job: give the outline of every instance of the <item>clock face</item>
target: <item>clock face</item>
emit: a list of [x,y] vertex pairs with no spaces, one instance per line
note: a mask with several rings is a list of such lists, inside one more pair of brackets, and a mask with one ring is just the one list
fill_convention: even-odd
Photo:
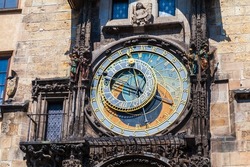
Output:
[[159,47],[148,45],[133,45],[135,46],[126,47],[116,51],[107,57],[98,67],[95,71],[92,81],[90,91],[91,105],[96,117],[102,124],[104,126],[117,134],[128,136],[144,136],[156,134],[167,128],[183,113],[188,101],[190,89],[190,84],[188,74],[185,67],[183,65],[173,54]]

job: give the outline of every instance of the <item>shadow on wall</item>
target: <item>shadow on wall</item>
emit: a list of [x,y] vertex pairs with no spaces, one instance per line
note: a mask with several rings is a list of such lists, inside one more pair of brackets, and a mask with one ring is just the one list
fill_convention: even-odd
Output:
[[206,7],[207,13],[207,21],[209,37],[210,38],[218,42],[223,41],[231,41],[230,37],[227,34],[223,27],[221,11],[220,0],[209,0],[211,1],[207,1]]

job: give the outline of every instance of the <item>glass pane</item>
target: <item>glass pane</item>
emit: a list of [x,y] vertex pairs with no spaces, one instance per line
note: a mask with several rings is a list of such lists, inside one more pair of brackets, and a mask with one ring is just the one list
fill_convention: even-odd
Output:
[[6,0],[5,8],[17,8],[17,0]]
[[159,0],[159,16],[174,16],[175,14],[175,0]]
[[0,72],[0,85],[5,85],[6,77],[6,73],[2,74]]
[[4,91],[4,86],[0,86],[0,104],[2,104],[3,97]]
[[128,18],[128,1],[126,0],[114,0],[113,3],[113,9],[112,18],[115,19],[121,19]]
[[0,8],[4,8],[4,0],[0,0]]
[[8,63],[8,59],[0,59],[0,72],[6,72],[7,71]]
[[51,141],[59,141],[61,138],[62,123],[63,117],[63,103],[61,102],[57,102],[55,103],[49,103],[48,108],[48,114],[47,127],[46,140]]

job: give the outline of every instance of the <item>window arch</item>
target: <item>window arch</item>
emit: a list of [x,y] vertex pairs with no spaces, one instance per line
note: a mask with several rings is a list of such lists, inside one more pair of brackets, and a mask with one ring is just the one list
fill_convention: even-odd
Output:
[[174,16],[175,14],[175,0],[158,0],[159,17],[168,16]]

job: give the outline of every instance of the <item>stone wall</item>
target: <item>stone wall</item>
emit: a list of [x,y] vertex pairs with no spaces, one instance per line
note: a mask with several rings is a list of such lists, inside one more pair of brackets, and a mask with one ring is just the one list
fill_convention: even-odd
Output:
[[245,167],[250,166],[250,116],[250,103],[249,99],[240,100],[236,100],[234,92],[237,90],[244,90],[250,88],[250,40],[250,5],[249,0],[212,0],[209,9],[209,21],[208,19],[210,34],[210,44],[217,48],[216,55],[216,60],[219,64],[215,82],[211,87],[211,111],[210,128],[212,136],[211,143],[211,149],[212,167]]
[[[21,12],[16,14],[9,13],[5,14],[0,14],[1,25],[0,30],[0,51],[10,50],[14,50],[11,63],[10,70],[15,70],[19,77],[18,89],[14,98],[14,103],[20,103],[26,100],[31,100],[31,81],[37,78],[69,77],[69,56],[68,56],[71,45],[71,41],[74,41],[74,30],[75,17],[73,17],[71,8],[66,0],[24,0],[20,2]],[[25,112],[13,112],[11,113],[4,113],[3,117],[0,121],[0,167],[15,167],[26,166],[26,162],[23,159],[24,155],[19,148],[19,141],[27,141],[28,124],[29,120]],[[28,112],[32,112],[31,108]]]

